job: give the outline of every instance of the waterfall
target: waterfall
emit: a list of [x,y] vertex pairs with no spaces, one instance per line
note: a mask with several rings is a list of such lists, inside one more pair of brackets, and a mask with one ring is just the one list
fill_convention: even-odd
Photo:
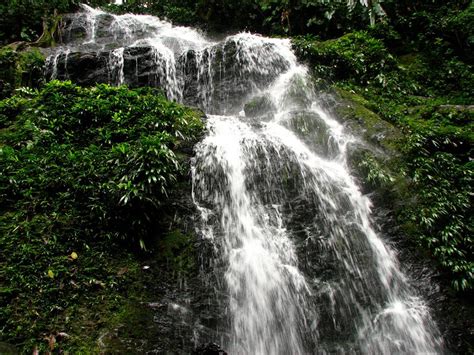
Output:
[[426,304],[400,269],[395,252],[377,231],[371,216],[371,202],[360,190],[348,167],[348,152],[352,143],[358,141],[323,106],[306,67],[298,62],[288,40],[267,38],[243,32],[220,40],[211,40],[198,31],[183,27],[177,27],[151,16],[135,15],[113,15],[84,6],[82,12],[67,17],[63,31],[64,44],[50,54],[47,71],[52,78],[67,78],[85,84],[104,82],[134,86],[147,85],[160,86],[168,98],[202,108],[207,114],[207,136],[196,146],[192,167],[193,199],[199,214],[198,235],[213,245],[215,258],[206,280],[213,279],[226,315],[215,330],[229,354],[423,354],[443,352],[443,342]]

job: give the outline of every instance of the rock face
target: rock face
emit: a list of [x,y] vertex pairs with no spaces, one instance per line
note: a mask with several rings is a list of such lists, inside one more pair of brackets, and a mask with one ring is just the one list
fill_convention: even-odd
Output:
[[[174,99],[193,106],[200,106],[210,111],[221,112],[230,109],[234,114],[248,94],[274,79],[274,73],[265,73],[257,68],[244,73],[239,71],[242,59],[237,56],[238,46],[238,40],[232,40],[206,48],[200,51],[190,50],[176,56],[172,52],[161,51],[161,48],[144,43],[128,47],[109,50],[90,51],[86,48],[62,48],[49,57],[46,68],[46,76],[52,79],[70,80],[85,86],[103,83],[126,84],[131,87],[148,86],[161,87],[170,99]],[[288,65],[281,58],[277,58],[271,65],[284,71]]]
[[290,120],[288,120],[287,124],[298,136],[301,139],[309,146],[323,156],[330,158],[334,158],[339,152],[338,145],[330,133],[330,128],[319,115],[311,111],[300,110],[301,111],[292,112]]
[[146,86],[161,87],[169,99],[176,100],[192,106],[198,106],[210,113],[221,112],[228,114],[237,114],[241,106],[253,91],[262,89],[280,73],[288,69],[289,63],[275,49],[271,43],[261,44],[256,36],[251,43],[247,39],[252,36],[244,34],[229,37],[223,42],[210,42],[197,36],[194,32],[186,36],[181,32],[177,38],[169,24],[150,17],[134,15],[116,16],[91,9],[87,12],[66,16],[61,31],[62,45],[51,53],[46,64],[46,77],[52,79],[71,80],[82,85],[93,85],[99,83],[126,84],[131,87]]
[[128,286],[142,289],[140,299],[132,301],[127,310],[127,316],[124,322],[115,325],[110,329],[105,329],[98,341],[99,352],[109,354],[200,354],[223,355],[227,354],[214,342],[221,340],[225,322],[223,305],[217,302],[214,288],[217,281],[200,277],[202,273],[211,274],[210,270],[215,266],[204,262],[213,253],[213,247],[205,240],[195,235],[196,213],[191,196],[191,187],[188,181],[181,181],[174,190],[170,191],[169,202],[163,205],[160,231],[157,231],[156,244],[150,246],[150,251],[144,256],[142,276],[138,283]]
[[76,83],[87,86],[99,83],[104,83],[108,82],[109,74],[107,70],[107,56],[103,53],[91,53],[66,52],[59,54],[55,60],[55,68],[50,68],[50,72],[46,74],[52,78],[63,80],[71,80]]

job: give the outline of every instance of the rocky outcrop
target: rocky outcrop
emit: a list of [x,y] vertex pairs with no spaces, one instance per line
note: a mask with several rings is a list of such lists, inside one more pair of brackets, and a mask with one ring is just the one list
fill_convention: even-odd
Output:
[[257,91],[265,87],[282,72],[288,69],[289,64],[272,43],[261,44],[255,35],[250,42],[245,34],[228,37],[225,41],[217,43],[202,40],[202,43],[190,40],[185,37],[172,37],[170,24],[157,19],[149,20],[132,16],[116,16],[95,10],[91,10],[87,12],[64,16],[60,32],[62,45],[51,51],[46,67],[46,78],[51,79],[68,79],[83,85],[93,85],[97,83],[125,84],[131,87],[149,86],[160,87],[169,99],[177,100],[189,105],[201,107],[210,113],[236,114],[241,110],[244,103]]
[[228,113],[237,113],[246,97],[254,90],[273,80],[278,72],[284,71],[288,64],[276,56],[273,67],[279,69],[277,72],[266,72],[250,67],[245,73],[237,69],[243,66],[238,62],[242,60],[237,54],[238,46],[236,41],[230,40],[226,42],[200,51],[190,50],[180,55],[175,59],[174,54],[151,45],[146,44],[109,50],[91,51],[87,48],[62,48],[48,58],[46,69],[46,77],[64,80],[69,79],[76,83],[87,86],[102,83],[126,84],[131,87],[149,86],[160,87],[170,98],[179,100],[189,105],[201,107],[213,112],[233,111]]

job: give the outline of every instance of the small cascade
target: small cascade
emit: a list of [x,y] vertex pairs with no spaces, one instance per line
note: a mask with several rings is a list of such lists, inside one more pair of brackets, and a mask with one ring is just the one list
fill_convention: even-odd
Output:
[[[213,247],[212,260],[206,260],[202,278],[212,285],[209,292],[222,307],[224,315],[217,321],[202,325],[205,311],[186,307],[186,320],[194,319],[195,331],[188,336],[198,343],[211,340],[218,341],[230,354],[430,354],[443,352],[443,342],[426,304],[400,269],[395,252],[378,232],[371,217],[371,202],[360,190],[348,167],[349,148],[357,139],[323,108],[306,67],[298,63],[288,40],[267,38],[246,33],[230,36],[221,41],[210,40],[198,31],[189,28],[177,27],[153,17],[140,15],[113,15],[84,6],[83,11],[67,17],[63,35],[65,43],[54,51],[48,60],[47,71],[51,78],[68,78],[76,82],[90,85],[99,82],[133,86],[150,85],[160,87],[169,99],[200,107],[207,113],[207,135],[196,147],[192,165],[193,199],[199,214],[198,236]],[[210,338],[209,331],[220,339]]]
[[91,43],[96,43],[97,21],[99,17],[99,16],[104,14],[104,12],[91,8],[86,5],[83,6],[89,11],[87,12],[89,16],[86,17],[87,25],[86,27],[87,31],[87,36],[88,40],[85,42],[86,44]]
[[109,81],[113,83],[117,83],[117,85],[121,85],[125,83],[124,72],[124,58],[123,56],[124,52],[124,48],[122,47],[114,50],[110,52],[109,62],[109,71],[111,75]]

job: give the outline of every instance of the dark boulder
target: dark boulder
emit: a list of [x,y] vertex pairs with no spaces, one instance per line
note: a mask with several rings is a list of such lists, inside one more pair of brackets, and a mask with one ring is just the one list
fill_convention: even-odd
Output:
[[55,57],[50,57],[46,65],[46,76],[51,79],[70,80],[78,84],[88,86],[94,85],[98,83],[105,83],[109,82],[108,57],[108,53],[104,52],[69,52],[65,51],[60,53]]

